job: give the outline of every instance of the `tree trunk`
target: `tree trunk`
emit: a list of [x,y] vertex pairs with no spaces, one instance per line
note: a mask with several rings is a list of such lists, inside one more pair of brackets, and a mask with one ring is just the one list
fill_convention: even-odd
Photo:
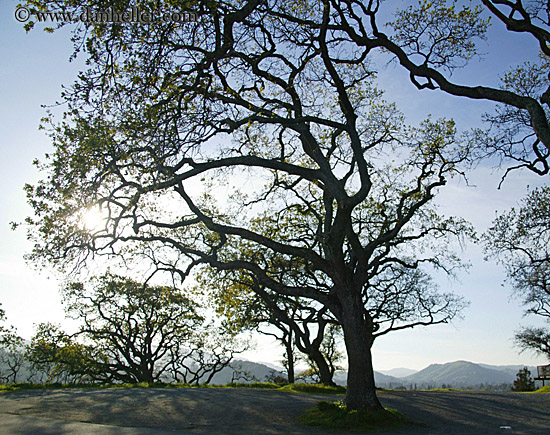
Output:
[[142,360],[139,366],[138,381],[138,383],[143,382],[149,383],[153,383],[154,382],[153,371],[153,365],[149,364],[147,360],[144,361]]
[[372,339],[372,328],[369,328],[367,323],[363,316],[363,308],[360,300],[349,298],[342,306],[343,315],[342,322],[344,337],[348,358],[348,366],[347,389],[345,400],[348,409],[364,409],[374,411],[382,410],[383,408],[376,395],[374,376],[371,353]]
[[292,330],[290,330],[288,339],[286,342],[287,365],[287,373],[288,383],[291,384],[295,383],[295,379],[294,356],[293,341],[292,334]]
[[320,349],[321,340],[315,340],[311,342],[308,335],[302,334],[296,336],[296,344],[299,350],[308,356],[310,360],[314,362],[318,370],[320,383],[330,386],[334,386],[336,385],[333,380],[333,375],[327,362]]
[[324,357],[320,351],[312,346],[310,353],[308,355],[314,362],[318,368],[320,381],[323,385],[332,386],[336,385],[333,379],[333,375]]

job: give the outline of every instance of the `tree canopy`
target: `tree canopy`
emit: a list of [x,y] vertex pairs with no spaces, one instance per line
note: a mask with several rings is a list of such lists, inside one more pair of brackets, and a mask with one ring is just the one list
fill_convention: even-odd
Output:
[[68,284],[63,292],[67,311],[70,316],[82,322],[79,334],[87,338],[104,357],[102,362],[97,361],[101,366],[101,375],[111,380],[131,383],[160,381],[171,365],[171,356],[187,344],[195,330],[200,328],[203,319],[196,313],[191,302],[175,289],[165,286],[153,286],[137,282],[130,279],[111,275],[105,275],[85,284],[78,282]]
[[17,382],[17,377],[22,368],[24,361],[24,339],[18,335],[16,327],[7,324],[7,317],[0,304],[0,362],[1,366],[0,375],[0,381],[5,382]]
[[[519,208],[513,208],[497,217],[485,235],[487,253],[495,258],[504,265],[508,278],[514,289],[515,295],[522,300],[523,305],[527,307],[526,313],[538,315],[550,322],[550,252],[549,248],[550,240],[550,187],[546,186],[532,190],[522,201]],[[524,350],[532,350],[550,358],[550,330],[543,328],[526,327],[516,333],[515,340],[517,345]]]
[[516,376],[513,385],[512,390],[521,392],[524,391],[535,391],[535,383],[531,376],[531,374],[528,368],[524,367],[524,368],[520,369]]
[[235,354],[246,350],[248,344],[235,338],[240,329],[228,330],[208,323],[198,312],[198,307],[174,287],[150,285],[112,274],[92,278],[86,285],[79,282],[68,283],[63,291],[65,308],[68,315],[80,323],[79,330],[73,334],[67,334],[60,326],[48,323],[38,325],[37,331],[28,347],[27,356],[37,373],[46,377],[46,381],[128,383],[173,381],[187,383],[209,383],[216,374],[230,364]]
[[[533,0],[525,10],[521,2],[483,1],[484,7],[439,0],[419,3],[397,11],[391,2],[344,0],[303,1],[255,0],[184,3],[200,16],[196,23],[90,23],[74,28],[74,45],[88,56],[88,67],[62,96],[68,107],[64,120],[51,126],[54,151],[41,166],[46,175],[42,182],[25,187],[36,215],[27,220],[35,247],[29,258],[70,267],[81,265],[98,255],[147,262],[155,271],[170,271],[185,280],[202,267],[244,274],[254,283],[251,290],[307,300],[330,313],[343,330],[349,365],[346,402],[349,408],[381,408],[375,393],[370,349],[376,337],[394,329],[447,322],[457,315],[465,303],[458,296],[438,293],[428,277],[433,268],[452,274],[462,265],[452,248],[455,240],[472,235],[471,227],[461,219],[440,216],[431,201],[448,179],[461,172],[461,163],[472,156],[472,140],[486,153],[498,153],[542,174],[548,172],[550,134],[545,106],[548,90],[543,80],[549,32],[544,31],[546,6]],[[480,130],[465,136],[458,135],[453,120],[428,118],[412,127],[375,84],[381,59],[393,60],[409,73],[410,81],[421,91],[436,90],[456,96],[493,101],[501,107],[489,121],[498,134]],[[525,65],[507,78],[502,88],[454,84],[449,73],[476,57],[476,42],[486,36],[488,23],[483,11],[489,11],[514,31],[528,32],[537,40],[543,52],[540,65]],[[81,10],[114,5],[102,0],[27,0],[31,8]],[[180,2],[116,1],[114,7],[179,7]],[[104,217],[101,228],[83,228],[83,216],[90,210],[100,210]],[[382,22],[386,8],[394,9],[393,21]],[[532,77],[532,84],[522,88],[522,71]]]
[[103,354],[101,349],[91,344],[82,344],[65,332],[60,325],[47,322],[36,325],[36,332],[26,350],[25,359],[31,364],[31,374],[29,378],[40,382],[51,383],[55,382],[68,383],[74,383],[91,382],[116,379],[100,368],[109,362],[107,356]]

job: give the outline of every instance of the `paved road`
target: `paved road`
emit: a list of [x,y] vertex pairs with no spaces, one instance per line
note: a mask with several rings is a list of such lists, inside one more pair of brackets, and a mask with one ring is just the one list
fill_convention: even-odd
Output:
[[410,434],[491,434],[496,433],[519,434],[550,434],[550,395],[546,394],[469,392],[395,392],[383,392],[380,396],[382,403],[387,406],[398,410],[420,425],[395,433]]
[[[317,429],[297,426],[295,418],[320,400],[339,400],[342,396],[303,395],[263,390],[241,389],[110,389],[104,390],[61,389],[16,391],[0,394],[0,434],[115,434],[120,435],[179,434],[324,434]],[[414,423],[394,434],[485,434],[496,433],[519,434],[550,434],[550,395],[540,394],[462,392],[380,392],[383,405],[403,411]]]

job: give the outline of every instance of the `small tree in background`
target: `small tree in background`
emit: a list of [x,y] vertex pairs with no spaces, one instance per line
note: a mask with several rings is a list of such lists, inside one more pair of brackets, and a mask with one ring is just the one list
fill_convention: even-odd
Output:
[[92,279],[86,284],[76,282],[67,284],[63,292],[66,312],[73,318],[82,322],[79,332],[70,335],[63,331],[60,326],[48,323],[40,324],[26,353],[38,382],[124,382],[131,383],[168,381],[172,380],[189,383],[209,383],[214,375],[230,364],[234,355],[247,349],[248,343],[236,339],[237,332],[231,331],[208,324],[196,309],[196,304],[182,295],[176,288],[165,286],[152,286],[119,276],[108,274]]
[[107,380],[126,382],[158,382],[171,365],[167,360],[173,349],[183,346],[190,339],[192,332],[199,328],[204,320],[195,312],[192,302],[175,289],[167,286],[151,286],[119,276],[107,274],[101,277],[92,279],[88,285],[78,282],[68,284],[63,291],[65,308],[70,317],[81,321],[82,325],[78,334],[90,342],[106,356],[106,361],[99,363],[104,376]]
[[[332,378],[334,373],[321,348],[327,326],[334,321],[327,310],[303,298],[282,296],[272,292],[258,283],[253,276],[232,271],[221,273],[212,268],[206,268],[199,278],[200,291],[207,292],[218,314],[227,319],[229,328],[254,330],[260,333],[274,338],[284,347],[284,353],[281,362],[287,373],[287,383],[295,383],[296,364],[305,357],[307,361],[311,360],[317,369],[318,381],[326,385],[335,385]],[[290,279],[302,274],[298,269],[296,264],[289,264],[279,259],[278,264],[278,273]]]
[[524,367],[525,368],[519,370],[514,381],[512,389],[514,391],[535,391],[535,385],[534,381],[531,376],[531,374],[528,368]]
[[10,325],[8,326],[4,325],[6,318],[5,311],[0,308],[0,382],[17,382],[17,377],[25,362],[24,355],[24,341],[17,333],[16,328]]
[[[172,348],[169,357],[164,360],[169,362],[170,368],[169,372],[173,379],[177,382],[199,385],[200,384],[209,384],[217,373],[221,372],[225,367],[230,367],[235,355],[243,352],[249,348],[249,341],[237,339],[235,332],[222,326],[217,327],[212,324],[206,327],[201,327],[190,336],[187,342]],[[236,376],[246,380],[246,375],[242,370]]]
[[91,382],[104,380],[106,374],[101,369],[101,364],[107,362],[106,356],[95,346],[81,344],[63,330],[60,325],[47,322],[36,325],[36,332],[26,350],[25,357],[31,366],[31,375],[29,380],[40,383],[44,382],[49,383],[53,382],[68,383]]
[[[338,349],[340,344],[342,344],[342,331],[339,325],[329,324],[324,335],[323,341],[320,345],[319,351],[322,355],[323,359],[326,363],[329,371],[330,379],[332,380],[336,371],[344,369],[339,364],[344,358],[344,354]],[[298,378],[306,381],[310,380],[317,383],[323,383],[319,368],[316,363],[316,361],[310,358],[303,358],[309,367],[307,369],[299,374]],[[336,385],[333,381],[330,385]]]

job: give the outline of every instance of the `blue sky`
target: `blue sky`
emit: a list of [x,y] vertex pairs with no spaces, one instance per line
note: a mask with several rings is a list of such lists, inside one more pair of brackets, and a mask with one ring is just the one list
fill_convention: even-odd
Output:
[[[39,178],[31,160],[41,157],[51,149],[48,136],[38,129],[39,120],[46,113],[41,104],[53,104],[59,98],[62,83],[71,84],[82,61],[68,62],[72,49],[69,32],[64,30],[52,35],[37,30],[27,34],[13,16],[17,1],[3,0],[0,4],[0,123],[0,144],[3,160],[0,183],[0,300],[10,323],[16,326],[22,336],[29,339],[33,332],[33,324],[46,321],[65,322],[59,296],[56,278],[48,271],[37,272],[23,261],[23,254],[30,249],[24,230],[10,231],[9,221],[22,221],[31,211],[26,203],[22,186]],[[502,285],[505,277],[503,269],[492,262],[485,262],[480,246],[468,245],[462,255],[473,264],[469,274],[461,274],[458,282],[439,280],[441,290],[451,290],[469,300],[471,305],[464,313],[464,319],[450,324],[397,332],[382,338],[374,345],[375,369],[385,370],[397,367],[420,369],[430,364],[461,360],[494,364],[543,364],[544,360],[528,354],[519,355],[511,340],[520,325],[535,325],[543,323],[535,317],[525,318],[518,300],[510,298],[510,288]],[[468,187],[462,180],[455,180],[443,190],[438,200],[444,214],[461,216],[470,220],[480,232],[489,226],[497,210],[501,212],[513,206],[527,191],[527,185],[533,187],[542,184],[544,180],[527,172],[516,172],[509,176],[501,189],[497,189],[502,173],[488,166],[481,166],[469,175],[470,183],[478,187]],[[429,92],[418,93],[407,81],[397,80],[403,73],[390,67],[382,78],[389,100],[395,99],[410,121],[416,122],[427,115],[455,117],[459,128],[468,128],[479,124],[480,114],[490,106]],[[481,80],[486,84],[494,84],[495,71],[502,72],[518,59],[537,55],[536,45],[531,39],[515,35],[511,38],[495,21],[490,42],[481,45],[481,51],[487,52],[482,63],[474,62],[472,68],[455,73],[454,78],[465,83]],[[251,360],[276,362],[280,357],[280,348],[265,339],[259,339],[257,350],[246,355]]]

